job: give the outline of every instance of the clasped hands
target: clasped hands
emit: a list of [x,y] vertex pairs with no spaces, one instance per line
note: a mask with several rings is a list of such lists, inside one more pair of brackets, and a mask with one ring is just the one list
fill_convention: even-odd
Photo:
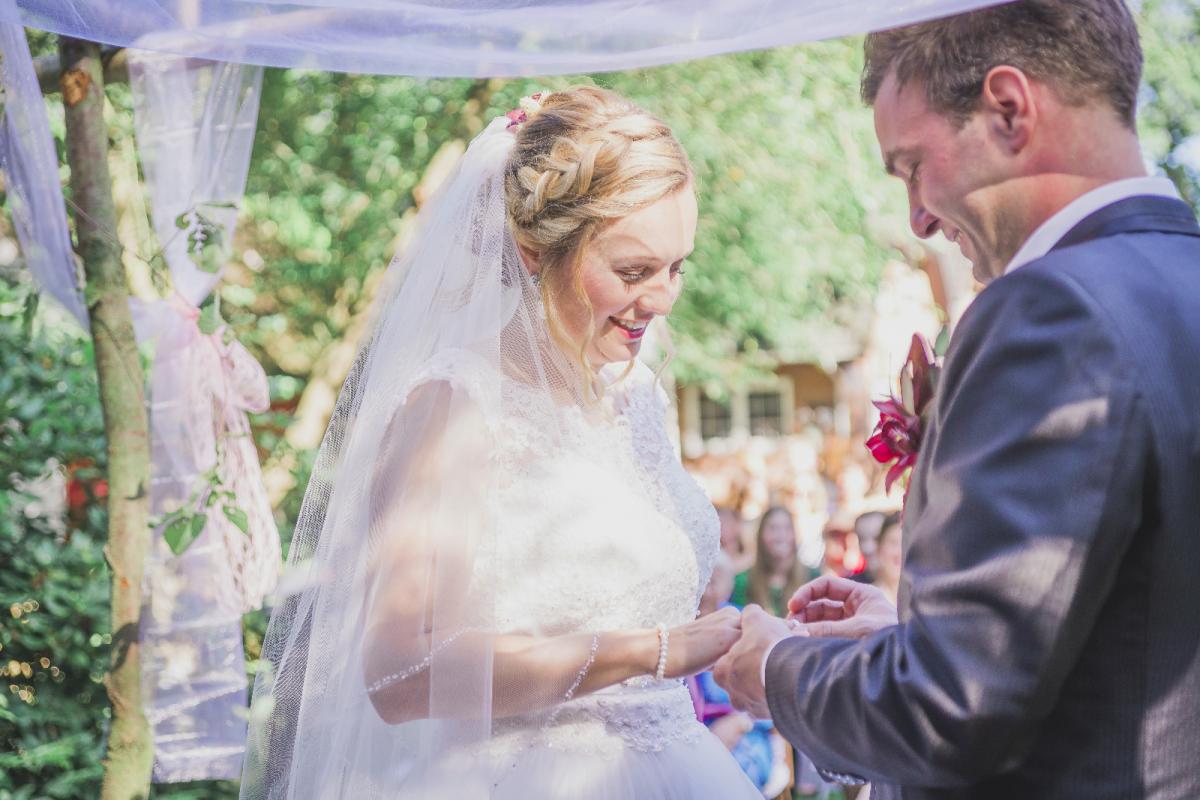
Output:
[[896,609],[882,591],[870,585],[836,577],[824,576],[802,586],[788,602],[789,615],[786,620],[772,616],[757,605],[748,605],[742,612],[739,638],[728,652],[718,660],[713,670],[716,682],[728,691],[732,705],[758,718],[769,718],[763,675],[765,657],[777,642],[792,636],[861,638],[897,623]]

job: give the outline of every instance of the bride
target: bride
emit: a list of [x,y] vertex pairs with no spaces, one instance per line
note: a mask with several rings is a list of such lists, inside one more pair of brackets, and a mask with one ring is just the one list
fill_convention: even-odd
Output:
[[586,87],[530,98],[477,136],[437,197],[422,212],[419,237],[392,265],[371,335],[344,387],[317,460],[291,546],[291,593],[272,616],[254,696],[242,794],[245,798],[759,798],[726,749],[697,719],[681,677],[707,669],[736,641],[740,618],[732,608],[694,618],[718,549],[718,519],[704,494],[682,469],[666,433],[666,397],[654,373],[636,359],[650,323],[668,313],[680,292],[698,216],[690,167],[680,144],[663,123],[612,92]]

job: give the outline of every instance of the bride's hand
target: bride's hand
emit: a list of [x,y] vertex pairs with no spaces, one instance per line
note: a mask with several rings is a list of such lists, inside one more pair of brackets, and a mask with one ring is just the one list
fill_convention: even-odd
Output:
[[[670,629],[668,639],[668,655],[665,673],[666,677],[674,678],[692,675],[708,669],[735,644],[740,636],[741,614],[735,607],[725,607],[704,616],[690,623]],[[657,649],[654,656],[657,665]]]

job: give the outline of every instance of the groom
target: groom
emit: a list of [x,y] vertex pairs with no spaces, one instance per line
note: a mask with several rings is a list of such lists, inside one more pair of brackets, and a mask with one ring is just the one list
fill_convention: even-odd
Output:
[[877,798],[1081,798],[1200,799],[1200,280],[1200,226],[1167,180],[1146,177],[1133,119],[1142,61],[1135,23],[1121,0],[1025,0],[867,37],[863,95],[872,106],[886,169],[907,184],[913,231],[922,238],[941,233],[959,246],[985,287],[962,319],[953,338],[907,500],[899,624],[870,587],[824,578],[801,589],[792,600],[793,628],[752,606],[743,614],[742,639],[716,667],[717,678],[741,707],[767,717],[824,771],[870,779]]

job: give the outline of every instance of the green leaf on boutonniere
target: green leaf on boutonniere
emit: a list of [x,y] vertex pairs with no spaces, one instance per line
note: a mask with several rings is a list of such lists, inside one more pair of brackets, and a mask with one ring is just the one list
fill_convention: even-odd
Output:
[[948,350],[950,339],[949,325],[943,325],[936,337],[933,350],[935,358],[939,360],[943,358]]

